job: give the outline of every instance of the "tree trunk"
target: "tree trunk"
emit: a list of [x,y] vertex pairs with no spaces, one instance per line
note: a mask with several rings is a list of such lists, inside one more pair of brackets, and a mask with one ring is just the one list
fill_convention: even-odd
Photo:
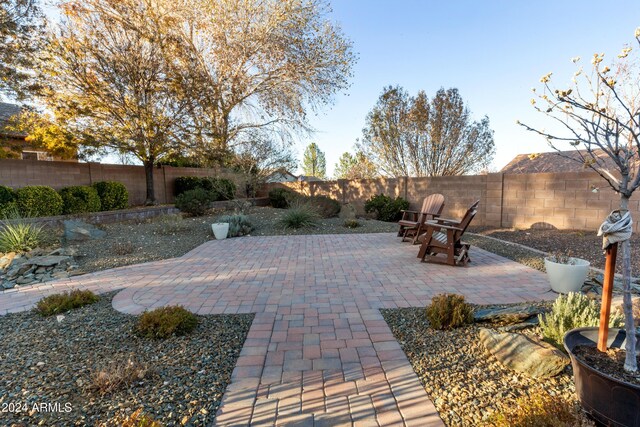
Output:
[[[633,372],[637,371],[635,323],[634,325],[631,291],[631,249],[630,240],[622,241],[623,267],[623,308],[625,320],[626,340],[626,345],[625,349],[626,353],[624,368],[626,371]],[[623,195],[621,198],[621,209],[628,210],[628,197]]]
[[154,180],[153,176],[154,160],[152,159],[143,162],[145,171],[146,183],[146,196],[145,205],[148,206],[155,205],[156,203],[154,188]]

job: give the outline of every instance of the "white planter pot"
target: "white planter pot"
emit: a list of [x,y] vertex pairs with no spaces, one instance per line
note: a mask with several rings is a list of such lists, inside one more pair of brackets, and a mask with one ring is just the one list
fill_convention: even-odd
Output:
[[589,271],[590,263],[585,260],[577,258],[571,258],[575,264],[562,264],[551,261],[545,257],[545,267],[550,283],[551,289],[555,292],[559,293],[580,292]]
[[226,239],[229,231],[229,223],[214,223],[211,225],[215,238],[218,240]]

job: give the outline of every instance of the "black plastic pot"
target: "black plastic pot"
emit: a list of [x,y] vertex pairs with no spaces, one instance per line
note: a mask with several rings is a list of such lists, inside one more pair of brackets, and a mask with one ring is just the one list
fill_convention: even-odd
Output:
[[[625,427],[640,427],[640,387],[614,378],[598,371],[575,357],[572,350],[577,346],[584,345],[596,347],[598,338],[598,328],[579,328],[569,331],[564,338],[564,345],[570,356],[574,373],[575,386],[578,397],[584,409],[598,422],[606,426]],[[608,338],[608,347],[615,348],[624,348],[626,337],[625,330],[610,328]],[[640,338],[636,347],[640,352]]]

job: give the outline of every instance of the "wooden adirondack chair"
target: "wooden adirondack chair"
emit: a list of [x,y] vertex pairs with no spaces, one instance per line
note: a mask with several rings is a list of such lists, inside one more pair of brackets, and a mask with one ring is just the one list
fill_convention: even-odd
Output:
[[402,242],[404,242],[407,237],[413,237],[412,244],[417,243],[417,238],[424,230],[424,225],[427,220],[433,220],[440,216],[444,206],[444,196],[441,194],[433,194],[426,197],[424,200],[420,211],[403,210],[403,216],[399,223],[399,227],[398,236],[402,236]]
[[[439,218],[433,221],[428,221],[425,225],[426,232],[419,237],[421,244],[418,256],[423,261],[435,262],[448,264],[453,266],[458,265],[466,265],[470,260],[468,253],[470,245],[461,241],[463,234],[478,211],[479,199],[470,207],[460,221],[444,219]],[[446,256],[439,256],[442,254]]]

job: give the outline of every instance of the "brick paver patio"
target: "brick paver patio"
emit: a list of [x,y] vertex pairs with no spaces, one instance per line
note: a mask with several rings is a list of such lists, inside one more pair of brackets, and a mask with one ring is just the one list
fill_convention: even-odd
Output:
[[228,313],[257,313],[218,413],[217,425],[276,425],[437,426],[442,422],[400,347],[379,312],[379,308],[426,306],[434,295],[445,292],[461,293],[474,303],[505,303],[554,298],[544,274],[474,247],[471,251],[472,263],[466,268],[420,263],[416,258],[418,247],[400,243],[392,234],[376,234],[251,237],[208,242],[180,258],[115,269],[0,294],[0,314],[29,309],[41,296],[71,288],[80,288],[103,292],[124,288],[113,300],[116,310],[134,314],[163,305],[180,304],[199,314]]

